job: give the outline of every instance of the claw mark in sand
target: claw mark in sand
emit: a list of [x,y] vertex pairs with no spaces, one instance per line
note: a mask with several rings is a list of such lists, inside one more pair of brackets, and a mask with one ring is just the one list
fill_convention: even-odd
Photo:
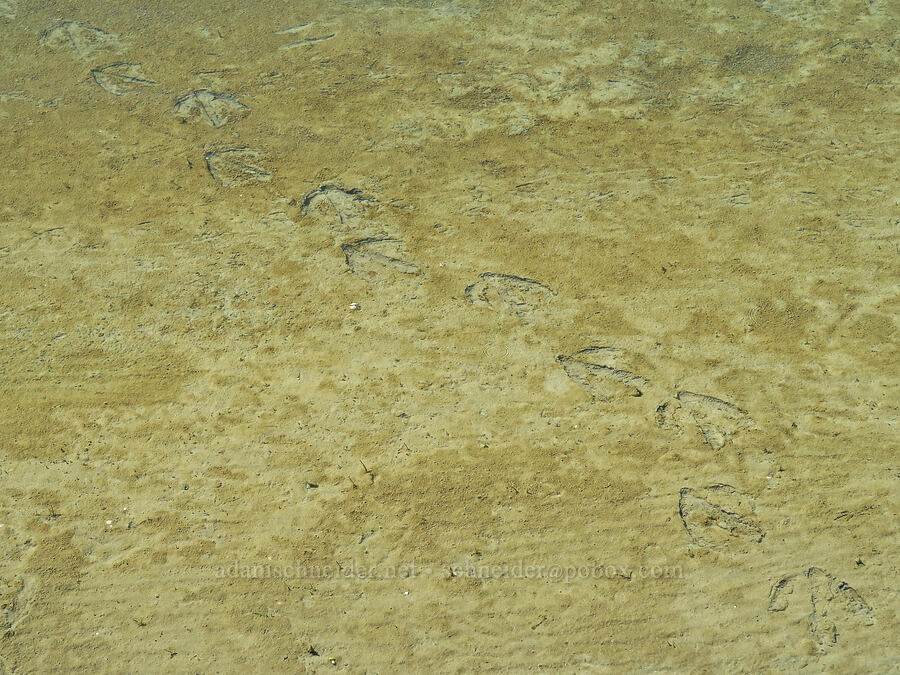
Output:
[[765,534],[757,522],[752,497],[724,484],[716,484],[708,487],[697,494],[692,488],[684,488],[680,491],[679,514],[684,526],[694,543],[705,548],[723,551],[732,550],[746,552],[752,544],[761,542]]
[[53,47],[69,45],[79,57],[83,58],[99,50],[118,47],[118,41],[116,36],[88,24],[76,21],[64,21],[40,33],[40,45]]
[[[801,611],[805,612],[808,607],[812,607],[812,613],[808,615],[810,632],[815,640],[819,654],[826,654],[838,643],[838,624],[854,623],[865,626],[872,626],[875,622],[872,609],[854,588],[822,569],[810,566],[805,572],[785,576],[774,583],[770,593],[769,612],[783,612],[789,608],[794,591],[798,588],[805,588],[808,593],[808,600],[804,602],[801,598]],[[800,598],[806,596],[801,590]]]
[[683,433],[683,426],[692,422],[698,429],[705,442],[714,450],[722,449],[737,432],[752,427],[752,420],[748,413],[733,404],[711,396],[684,391],[676,393],[676,400],[663,403],[656,410],[657,425],[661,428],[667,428]]
[[357,240],[341,246],[347,264],[352,273],[371,278],[376,278],[382,275],[387,271],[394,271],[408,275],[417,275],[421,273],[419,267],[398,257],[402,244],[399,240],[386,237],[372,237]]
[[96,83],[108,93],[118,96],[123,96],[141,86],[150,86],[158,84],[154,81],[142,76],[140,64],[135,64],[118,62],[99,68],[93,69],[91,73]]
[[649,382],[646,378],[621,367],[622,350],[610,347],[592,346],[568,356],[558,356],[557,360],[570,378],[580,385],[594,397],[603,400],[619,396],[642,396],[642,390]]
[[204,154],[209,173],[222,185],[226,187],[232,187],[244,185],[256,182],[266,182],[272,179],[272,174],[253,164],[263,156],[261,152],[246,147],[211,151]]
[[213,128],[224,126],[230,119],[241,117],[249,113],[249,107],[243,104],[233,95],[201,89],[193,91],[175,101],[174,114],[179,117],[187,119],[197,115]]
[[535,310],[540,308],[548,302],[554,294],[550,288],[534,280],[517,276],[495,273],[482,273],[477,282],[465,288],[465,294],[469,302],[476,305],[484,305],[496,311],[511,312],[520,318],[525,318]]

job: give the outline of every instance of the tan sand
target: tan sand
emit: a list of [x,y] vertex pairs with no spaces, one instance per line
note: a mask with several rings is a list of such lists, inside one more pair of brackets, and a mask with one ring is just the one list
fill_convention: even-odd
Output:
[[898,623],[897,449],[897,4],[889,1],[593,2],[49,2],[2,0],[0,272],[0,524],[0,672],[710,672],[896,672]]

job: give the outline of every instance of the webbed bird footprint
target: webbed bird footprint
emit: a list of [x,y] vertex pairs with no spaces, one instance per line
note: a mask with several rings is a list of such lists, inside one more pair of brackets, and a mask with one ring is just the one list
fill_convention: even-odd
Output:
[[96,83],[108,93],[118,96],[123,96],[142,86],[152,86],[158,84],[143,75],[140,64],[117,62],[99,68],[93,69],[91,73]]
[[79,58],[84,58],[97,51],[105,49],[117,49],[119,45],[116,36],[88,24],[76,21],[63,21],[40,33],[40,44],[49,47],[70,46]]
[[685,528],[694,543],[699,546],[715,550],[745,552],[749,550],[752,544],[761,542],[765,535],[756,518],[753,498],[729,485],[716,483],[698,492],[690,488],[684,488],[680,491],[679,514]]
[[361,225],[369,209],[376,204],[375,200],[363,195],[359,189],[344,189],[332,184],[324,184],[306,195],[301,206],[301,214],[328,227],[332,232],[346,233]]
[[[770,592],[769,612],[785,612],[796,598],[799,610],[808,617],[810,632],[815,641],[819,654],[825,654],[837,644],[839,633],[838,626],[850,623],[871,627],[875,622],[873,612],[871,607],[854,588],[818,567],[810,567],[804,572],[785,576],[774,583]],[[794,591],[800,589],[798,595],[794,597]],[[811,607],[812,613],[807,613]]]
[[696,426],[705,442],[714,450],[722,449],[737,432],[753,427],[753,422],[748,413],[732,403],[711,396],[685,391],[681,391],[676,394],[676,400],[666,402],[658,406],[656,413],[657,424],[661,428],[670,429],[682,434],[685,426]]
[[262,152],[250,148],[240,147],[206,152],[204,156],[206,161],[208,171],[212,177],[225,187],[232,187],[241,186],[256,182],[266,182],[272,179],[272,174],[261,167],[256,163],[264,156]]
[[243,104],[233,95],[203,89],[190,92],[176,100],[173,111],[175,115],[184,119],[189,119],[196,116],[215,128],[223,126],[229,121],[249,114],[249,107]]
[[642,390],[649,382],[646,378],[624,367],[622,350],[612,347],[592,346],[567,356],[559,355],[556,360],[561,364],[567,375],[595,398],[603,400],[624,396],[642,396]]
[[476,282],[465,288],[466,299],[474,305],[485,306],[495,311],[514,314],[523,320],[529,317],[533,312],[546,306],[555,294],[550,288],[535,280],[517,276],[495,273],[483,273]]
[[417,265],[406,261],[400,257],[403,246],[401,241],[388,237],[372,237],[360,239],[340,246],[345,256],[346,263],[352,273],[374,280],[396,273],[407,275],[417,275],[422,272]]

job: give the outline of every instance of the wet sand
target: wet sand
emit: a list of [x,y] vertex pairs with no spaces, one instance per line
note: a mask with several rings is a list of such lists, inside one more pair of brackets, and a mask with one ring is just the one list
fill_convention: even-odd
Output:
[[3,198],[0,204],[0,524],[0,672],[734,672],[887,672],[898,667],[897,633],[897,112],[896,6],[888,2],[559,3],[369,2],[111,4],[0,0],[0,112]]

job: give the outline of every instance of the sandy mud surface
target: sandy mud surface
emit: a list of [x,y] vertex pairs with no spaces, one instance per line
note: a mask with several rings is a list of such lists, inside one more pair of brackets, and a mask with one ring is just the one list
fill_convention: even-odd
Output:
[[889,1],[573,2],[51,2],[0,0],[0,486],[0,672],[568,672],[890,672],[898,667],[897,425],[898,197],[897,4]]

